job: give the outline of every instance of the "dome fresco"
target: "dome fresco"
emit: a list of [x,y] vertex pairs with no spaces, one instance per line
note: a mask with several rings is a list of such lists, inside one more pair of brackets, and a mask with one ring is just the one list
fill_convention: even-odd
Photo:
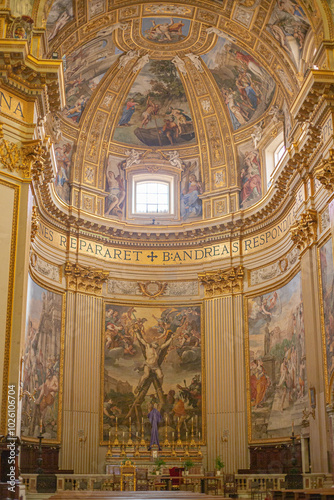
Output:
[[[255,29],[251,29],[258,9],[257,2],[235,2],[232,14],[217,6],[197,9],[193,5],[153,4],[137,4],[127,7],[89,1],[76,4],[63,0],[46,4],[49,50],[63,59],[66,99],[66,104],[62,111],[48,120],[53,139],[57,166],[55,189],[58,196],[67,204],[77,206],[89,199],[82,208],[93,215],[135,224],[130,216],[132,193],[128,173],[133,167],[131,158],[138,158],[135,164],[136,172],[168,175],[168,171],[179,168],[174,195],[178,201],[177,210],[178,216],[172,223],[186,223],[219,217],[254,206],[266,194],[268,182],[263,147],[283,131],[287,147],[292,124],[288,110],[300,86],[300,79],[296,78],[296,69],[301,73],[307,71],[305,52],[312,26],[306,9],[294,1],[280,0],[261,10],[262,20]],[[153,154],[156,164],[153,170],[149,158]]]

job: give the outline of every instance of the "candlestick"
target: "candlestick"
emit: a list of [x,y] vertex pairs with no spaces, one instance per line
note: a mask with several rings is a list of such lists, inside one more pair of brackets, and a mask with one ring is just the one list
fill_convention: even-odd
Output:
[[166,423],[165,428],[165,437],[164,444],[163,442],[164,447],[169,447],[170,445],[170,444],[168,440],[168,417],[166,413],[165,425]]
[[109,434],[108,447],[107,456],[112,456],[111,445],[111,430],[109,430]]
[[128,443],[127,441],[128,446],[132,446],[133,444],[132,438],[131,435],[131,417],[129,417],[129,436]]
[[121,456],[126,456],[126,452],[125,451],[126,447],[125,440],[125,431],[123,431],[123,442],[121,446]]
[[294,420],[292,420],[292,435],[294,435]]
[[146,446],[146,443],[144,437],[144,421],[142,416],[141,436],[141,438],[140,445],[142,446]]
[[114,446],[119,446],[118,433],[118,419],[116,416],[116,428],[115,433]]
[[177,432],[178,436],[176,445],[178,446],[182,446],[182,443],[180,437],[180,420],[178,416],[178,419]]
[[189,456],[188,440],[188,432],[186,431],[185,449],[185,456]]
[[40,434],[42,434],[42,428],[43,424],[42,423],[42,419],[40,419],[40,424],[39,429],[40,427],[39,431],[40,429]]
[[191,447],[196,446],[196,444],[194,438],[194,420],[192,416],[191,425],[192,423],[191,438],[190,445]]
[[175,434],[173,430],[172,435],[172,443],[171,456],[175,456],[176,455],[175,448],[175,442],[174,440]]
[[199,431],[198,434],[198,456],[202,456],[200,441],[201,437],[201,433]]

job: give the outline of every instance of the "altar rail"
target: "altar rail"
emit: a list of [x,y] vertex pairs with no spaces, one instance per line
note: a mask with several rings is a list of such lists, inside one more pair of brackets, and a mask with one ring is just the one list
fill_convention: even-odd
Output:
[[[111,476],[106,474],[56,474],[57,480],[57,492],[69,490],[72,491],[100,491],[112,489]],[[235,477],[237,488],[238,496],[247,496],[257,491],[262,492],[276,491],[285,489],[285,474],[236,474]],[[303,475],[303,485],[304,489],[324,488],[332,485],[332,476],[328,474],[313,473]],[[37,479],[37,474],[21,474],[27,492],[36,493]],[[149,481],[154,490],[154,482],[158,477],[149,476]],[[222,491],[222,485],[219,485],[218,492]],[[222,477],[216,476],[222,483]]]

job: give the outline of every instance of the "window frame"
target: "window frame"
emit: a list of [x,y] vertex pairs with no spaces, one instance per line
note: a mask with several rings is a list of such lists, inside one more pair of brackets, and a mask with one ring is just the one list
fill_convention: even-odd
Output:
[[[160,178],[158,179],[152,179],[151,177],[148,179],[133,179],[133,197],[132,210],[134,214],[139,215],[153,216],[162,215],[173,215],[172,194],[173,189],[171,179],[165,180]],[[168,186],[168,212],[151,212],[145,211],[147,212],[142,212],[138,211],[137,197],[139,193],[137,192],[138,186],[143,184],[148,185],[148,184],[163,185]],[[149,204],[146,200],[146,206]],[[159,208],[159,201],[157,205]]]
[[[169,222],[173,223],[179,219],[179,199],[180,195],[179,178],[179,174],[175,172],[161,171],[163,172],[141,172],[137,171],[128,172],[128,177],[127,182],[128,186],[127,193],[127,220],[129,221],[138,223],[148,221],[152,222],[153,218],[159,225],[160,222],[165,224]],[[161,182],[169,184],[169,213],[164,213],[154,212],[146,213],[136,212],[136,187],[138,182]]]

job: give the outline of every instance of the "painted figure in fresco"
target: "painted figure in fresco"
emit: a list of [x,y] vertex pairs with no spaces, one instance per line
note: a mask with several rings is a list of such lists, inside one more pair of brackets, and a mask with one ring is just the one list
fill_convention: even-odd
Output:
[[293,57],[286,35],[284,31],[281,26],[277,23],[278,24],[272,23],[274,24],[268,24],[267,26],[273,35],[275,39],[279,42],[282,48],[284,49]]
[[161,421],[162,417],[159,411],[152,404],[152,407],[148,415],[148,418],[151,424],[151,435],[150,444],[147,450],[151,450],[151,447],[155,444],[158,446],[159,452],[161,449],[159,442],[158,425]]
[[143,327],[138,327],[134,329],[138,341],[142,346],[145,359],[144,368],[144,372],[139,382],[137,387],[134,392],[135,394],[139,392],[145,382],[149,378],[152,373],[156,375],[158,382],[162,385],[164,375],[161,368],[161,363],[159,359],[162,352],[166,350],[170,345],[172,341],[173,336],[171,331],[167,332],[166,340],[160,345],[156,342],[151,343],[146,341],[143,336]]
[[36,405],[39,406],[40,412],[40,418],[44,419],[44,416],[48,407],[53,405],[55,400],[55,396],[59,389],[59,383],[57,374],[53,368],[49,368],[45,382],[39,387],[40,393],[38,398],[36,401]]
[[306,18],[305,14],[301,6],[296,3],[295,3],[290,0],[278,0],[277,4],[279,9],[288,13],[292,15],[300,17],[304,19]]
[[249,106],[255,110],[258,105],[258,98],[256,93],[252,85],[253,83],[250,74],[244,71],[240,72],[236,81],[236,85],[245,104]]
[[202,202],[198,195],[203,194],[203,186],[194,173],[191,173],[191,164],[189,161],[185,169],[185,179],[184,186],[181,192],[181,215],[184,220],[191,216],[200,216],[202,212]]
[[242,188],[240,194],[240,205],[243,206],[243,204],[251,198],[255,198],[256,199],[260,197],[262,192],[261,179],[260,171],[261,172],[259,156],[257,151],[253,150],[245,153],[244,160],[244,166],[241,170],[241,178]]
[[143,119],[141,125],[141,127],[145,127],[151,120],[153,116],[157,114],[159,109],[159,105],[154,102],[152,98],[149,96],[147,97],[146,110],[142,113],[142,117]]
[[174,19],[170,19],[169,23],[156,24],[154,20],[151,20],[153,26],[146,31],[146,38],[150,40],[161,41],[172,41],[172,35],[176,35],[179,39],[182,35],[182,28],[184,27],[184,23],[181,21],[174,22]]
[[247,123],[248,119],[248,115],[235,101],[235,92],[232,91],[232,89],[228,89],[222,88],[221,91],[228,109],[234,130],[237,130],[241,126]]
[[267,390],[270,385],[270,379],[266,373],[261,360],[254,359],[251,365],[251,377],[250,375],[251,392],[252,406],[256,409],[263,403]]
[[108,196],[106,200],[106,206],[105,215],[111,215],[114,211],[118,215],[122,215],[122,205],[124,201],[126,192],[125,191],[124,181],[119,164],[117,166],[118,170],[118,174],[116,177],[113,169],[107,169],[107,177],[106,182],[107,186]]
[[57,165],[57,170],[56,183],[54,184],[63,187],[66,181],[67,183],[69,179],[70,168],[71,162],[70,155],[72,147],[70,143],[66,143],[61,147],[59,146],[55,148],[55,153]]
[[182,134],[183,130],[182,129],[182,125],[184,125],[188,122],[192,121],[190,117],[186,115],[183,109],[177,108],[170,106],[169,110],[166,114],[171,116],[172,119],[176,124],[178,128],[179,132],[179,134]]
[[109,425],[109,426],[113,425],[116,418],[117,417],[121,414],[121,410],[114,403],[113,401],[110,397],[109,400],[104,402],[103,407],[103,423]]
[[74,122],[79,123],[80,118],[84,110],[87,100],[87,98],[83,95],[81,95],[74,105],[67,109],[65,113],[67,118],[71,118]]
[[67,10],[65,10],[60,16],[55,23],[53,27],[53,29],[48,37],[48,41],[51,41],[58,33],[67,23],[71,18],[71,16]]
[[137,102],[130,98],[127,102],[123,110],[123,112],[120,120],[118,124],[118,126],[130,126],[130,121],[132,116],[135,111],[137,103]]

